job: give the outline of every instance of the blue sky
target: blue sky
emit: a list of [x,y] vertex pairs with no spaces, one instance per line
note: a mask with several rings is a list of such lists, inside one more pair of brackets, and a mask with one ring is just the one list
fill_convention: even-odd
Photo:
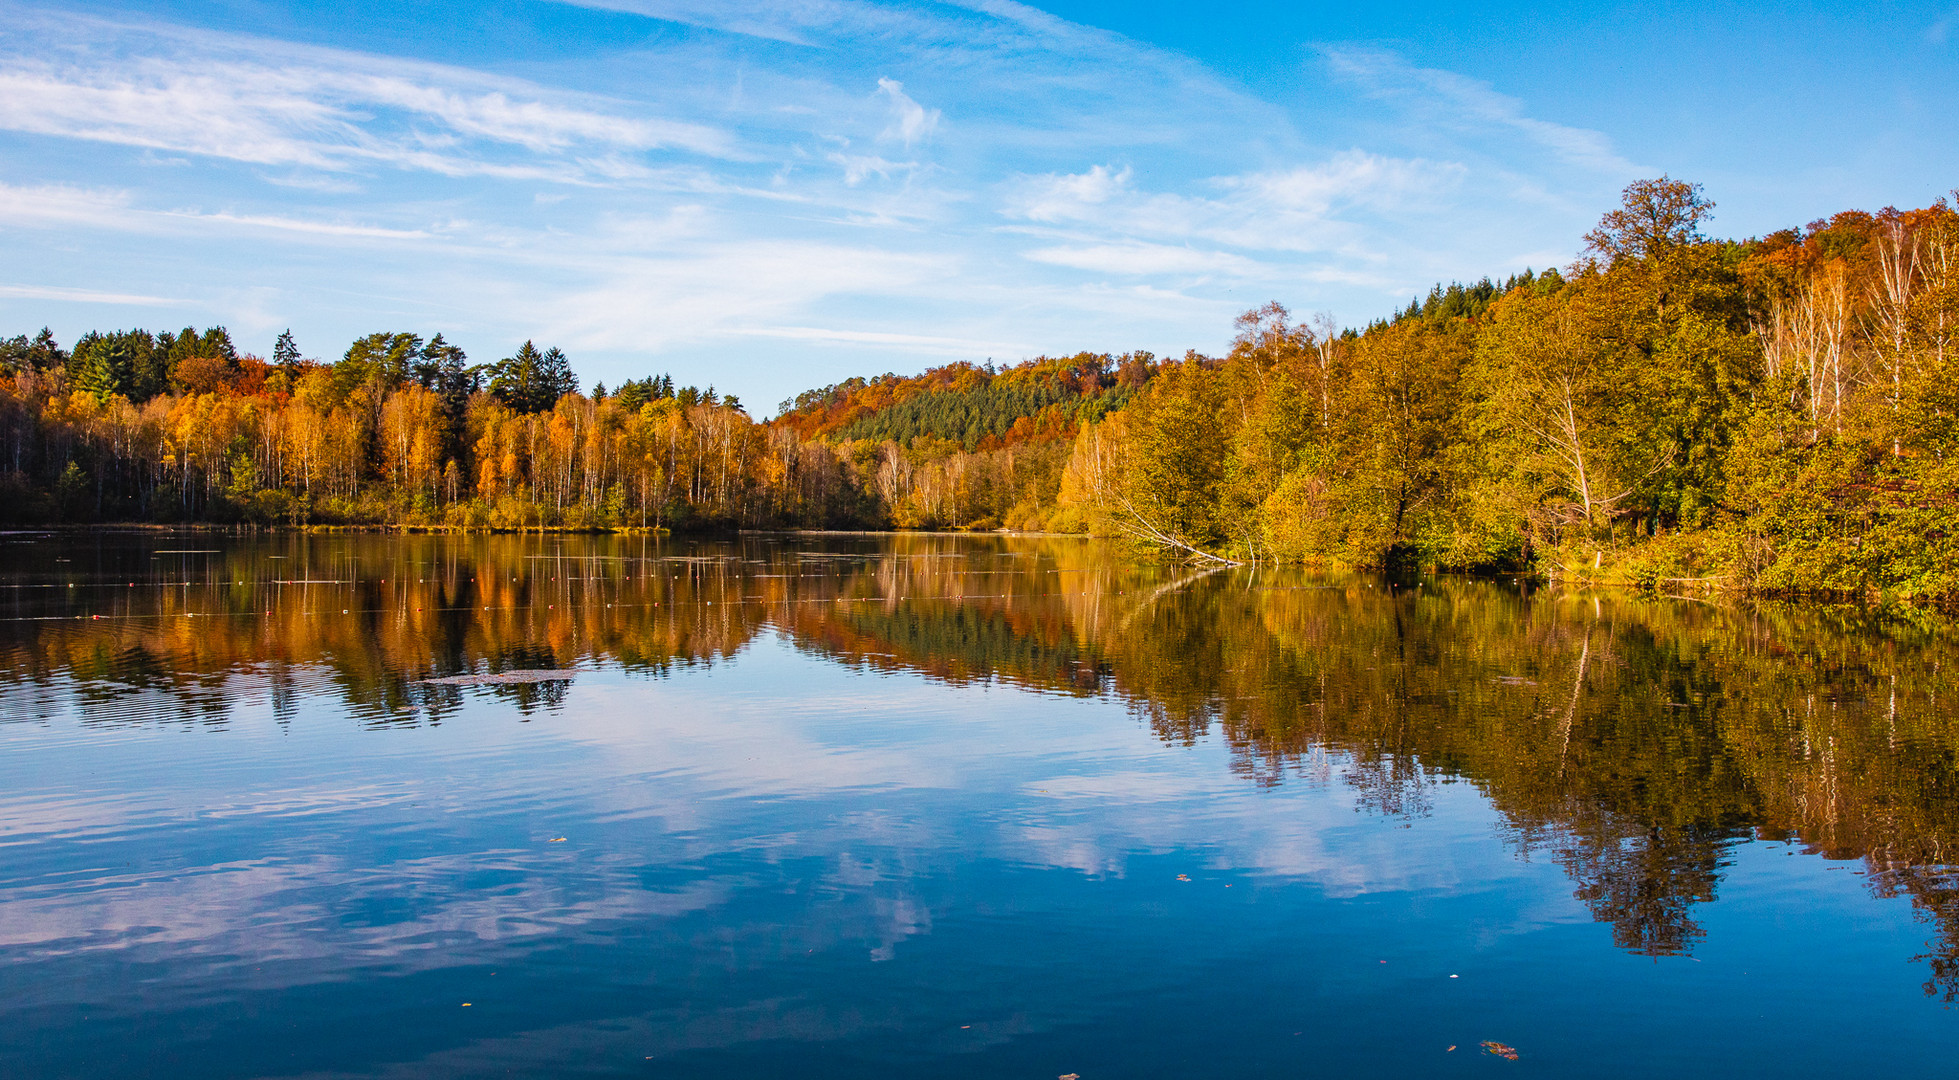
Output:
[[1236,312],[1271,299],[1363,324],[1438,282],[1563,263],[1628,180],[1665,173],[1702,182],[1718,204],[1714,232],[1750,236],[1849,208],[1925,205],[1959,184],[1959,7],[1943,4],[1860,7],[1653,4],[1616,6],[1101,3],[635,0],[295,4],[240,2],[57,6],[0,3],[0,332],[223,324],[258,354],[290,325],[306,355],[335,359],[355,335],[377,330],[441,331],[480,361],[507,355],[525,337],[564,347],[587,384],[658,372],[740,394],[758,417],[795,392],[855,374],[1078,351],[1222,349]]

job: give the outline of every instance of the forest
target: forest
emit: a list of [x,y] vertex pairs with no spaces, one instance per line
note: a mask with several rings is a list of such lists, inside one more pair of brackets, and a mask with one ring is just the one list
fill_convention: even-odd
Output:
[[17,524],[145,521],[486,529],[997,528],[1123,536],[1182,560],[1534,573],[1555,579],[1863,597],[1928,606],[1959,602],[1959,428],[1953,333],[1959,326],[1959,216],[1946,200],[1918,210],[1851,211],[1744,241],[1707,235],[1713,205],[1699,186],[1663,177],[1631,184],[1569,267],[1445,287],[1366,327],[1341,328],[1329,314],[1298,321],[1278,302],[1244,313],[1225,356],[1096,353],[848,380],[784,402],[774,419],[754,420],[738,400],[655,376],[583,391],[563,352],[526,343],[495,363],[474,364],[439,334],[371,333],[330,363],[304,358],[289,333],[264,358],[241,351],[223,328],[89,333],[65,349],[47,332],[0,341],[0,515]]

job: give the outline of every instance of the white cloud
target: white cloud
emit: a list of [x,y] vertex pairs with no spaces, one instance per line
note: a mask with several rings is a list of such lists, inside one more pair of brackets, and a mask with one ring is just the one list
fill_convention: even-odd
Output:
[[1080,174],[1049,175],[1027,178],[1009,200],[1007,212],[1012,215],[1039,222],[1060,222],[1083,217],[1089,208],[1104,206],[1118,195],[1125,194],[1134,171],[1126,167],[1118,170],[1099,164]]
[[[728,336],[792,336],[812,341],[812,334],[771,334],[761,328],[788,326],[826,299],[852,295],[888,296],[948,278],[955,270],[944,258],[833,243],[733,240],[716,237],[710,233],[669,242],[661,253],[617,253],[560,257],[566,285],[545,298],[510,289],[507,303],[528,307],[552,340],[585,348],[650,348]],[[538,245],[512,254],[513,263],[534,265],[547,256],[542,237]]]
[[15,55],[0,64],[0,129],[269,165],[332,171],[384,166],[445,175],[570,182],[618,180],[643,174],[645,166],[617,155],[667,151],[726,158],[737,154],[733,137],[710,125],[635,114],[629,106],[451,67],[325,49],[292,47],[232,36],[143,34],[88,20],[62,20],[62,27],[95,47]]
[[927,110],[904,92],[903,83],[881,76],[878,80],[879,91],[889,99],[892,113],[891,122],[882,136],[900,140],[908,150],[916,142],[930,135],[936,129],[942,114],[938,109]]
[[423,240],[432,236],[427,230],[390,228],[365,224],[312,220],[276,215],[241,214],[180,209],[154,210],[135,207],[131,192],[55,185],[20,187],[0,183],[0,223],[23,227],[83,227],[115,231],[166,232],[206,231],[213,228],[286,233],[325,238],[380,240]]
[[48,286],[0,285],[0,297],[94,304],[153,306],[180,304],[182,300],[136,294],[103,292],[94,290]]
[[872,345],[920,351],[938,355],[970,355],[983,352],[1007,355],[1031,351],[1039,346],[1023,342],[990,341],[929,335],[799,326],[763,326],[730,330],[736,336],[776,338],[827,344]]
[[808,2],[762,5],[731,5],[710,0],[563,0],[573,6],[642,15],[651,18],[796,45],[812,45],[809,30],[834,23],[841,14],[841,4]]
[[1065,30],[1085,29],[1014,4],[954,2],[921,9],[899,4],[849,0],[776,0],[770,3],[744,3],[725,0],[559,0],[572,6],[628,13],[723,33],[807,48],[834,48],[868,40],[904,47],[973,45],[993,42],[1008,34],[1018,39],[1052,37]]
[[130,197],[127,192],[83,188],[53,184],[30,186],[17,186],[0,183],[0,222],[16,226],[45,227],[61,225],[80,225],[112,228],[127,225]]
[[1103,273],[1138,275],[1225,273],[1240,275],[1268,273],[1270,269],[1244,257],[1222,252],[1197,250],[1187,247],[1131,242],[1091,245],[1065,245],[1034,249],[1023,253],[1024,257],[1039,262]]
[[1466,170],[1460,164],[1389,158],[1356,150],[1336,154],[1322,163],[1283,170],[1214,177],[1199,186],[1210,194],[1150,193],[1133,187],[1131,170],[1098,165],[1081,174],[1026,177],[1007,200],[1006,215],[1038,223],[1091,228],[1129,243],[1145,237],[1217,243],[1252,251],[1305,253],[1339,251],[1358,256],[1366,253],[1354,243],[1361,232],[1356,222],[1365,216],[1419,212],[1444,203],[1438,198],[1459,184]]
[[1522,101],[1497,92],[1486,82],[1441,69],[1415,67],[1398,54],[1382,50],[1353,47],[1329,47],[1322,52],[1332,69],[1380,96],[1409,100],[1459,126],[1513,130],[1569,163],[1617,177],[1638,172],[1640,168],[1619,155],[1606,135],[1593,130],[1559,124],[1527,116]]
[[1455,186],[1467,170],[1461,164],[1386,157],[1354,150],[1335,155],[1323,164],[1219,178],[1213,182],[1220,190],[1245,198],[1259,207],[1285,213],[1323,216],[1348,206],[1380,211],[1398,209],[1442,193]]
[[267,183],[282,187],[325,194],[339,195],[358,194],[364,190],[362,185],[341,175],[296,170],[288,172],[278,173],[263,172],[258,175]]
[[845,183],[854,187],[872,176],[888,180],[893,173],[908,172],[918,167],[916,162],[896,162],[874,155],[853,155],[841,153],[831,153],[827,159],[842,167]]
[[407,230],[364,225],[323,222],[269,215],[243,215],[227,213],[199,213],[192,211],[162,211],[159,216],[203,224],[298,233],[326,237],[393,240],[427,240],[432,234],[423,230]]

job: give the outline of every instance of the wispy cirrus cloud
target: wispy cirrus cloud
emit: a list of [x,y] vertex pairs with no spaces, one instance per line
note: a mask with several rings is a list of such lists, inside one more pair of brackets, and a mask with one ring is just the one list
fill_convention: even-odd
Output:
[[58,184],[20,185],[0,184],[0,223],[16,226],[43,227],[66,225],[116,227],[123,224],[130,212],[129,192]]
[[[1008,201],[1007,215],[1041,225],[1093,230],[1109,242],[1091,250],[1108,254],[1062,263],[1088,269],[1160,265],[1164,272],[1188,272],[1199,267],[1249,269],[1255,264],[1230,252],[1314,254],[1366,260],[1379,249],[1364,242],[1380,239],[1380,218],[1422,212],[1447,203],[1446,195],[1462,181],[1464,167],[1453,163],[1393,158],[1349,150],[1314,165],[1209,178],[1187,192],[1149,192],[1135,184],[1133,169],[1097,165],[1082,173],[1023,177]],[[1185,248],[1134,247],[1144,237],[1181,242]],[[1045,248],[1027,254],[1041,261],[1060,261],[1056,254],[1081,250]],[[1130,263],[1119,255],[1126,247],[1155,254]],[[1211,246],[1211,251],[1190,250],[1193,243]]]
[[323,238],[375,240],[420,240],[432,237],[430,231],[264,214],[244,214],[183,209],[145,209],[137,206],[130,191],[57,185],[17,186],[0,183],[0,224],[31,228],[76,227],[115,231],[188,232],[213,227],[305,235]]
[[182,303],[180,299],[125,293],[106,292],[97,290],[40,285],[18,285],[0,284],[0,297],[73,303],[116,305],[161,306]]
[[895,174],[906,174],[918,168],[918,162],[902,162],[892,161],[876,155],[864,155],[835,152],[827,155],[828,160],[842,167],[845,185],[853,187],[874,176],[888,180]]
[[1498,92],[1489,83],[1446,70],[1416,66],[1396,52],[1351,46],[1328,46],[1320,51],[1331,70],[1375,95],[1396,100],[1427,115],[1430,120],[1461,128],[1499,129],[1514,132],[1570,164],[1616,176],[1638,173],[1639,167],[1618,154],[1609,137],[1598,131],[1556,123],[1530,116],[1523,101]]
[[330,171],[395,167],[450,176],[589,183],[635,178],[648,170],[634,155],[660,151],[724,158],[737,154],[735,137],[708,124],[640,115],[620,104],[442,65],[313,47],[294,48],[236,36],[172,33],[72,17],[54,20],[78,39],[71,47],[20,51],[0,66],[0,129],[252,163]]
[[746,327],[737,331],[742,336],[849,345],[869,345],[917,350],[933,355],[970,355],[978,350],[1005,355],[1037,349],[1038,345],[1029,342],[991,341],[959,337],[788,325]]
[[626,13],[733,35],[810,48],[828,48],[871,40],[905,48],[950,46],[985,47],[1008,37],[1024,38],[1085,29],[1017,4],[980,2],[919,6],[861,0],[785,0],[764,4],[707,0],[559,0],[571,6]]
[[1955,26],[1959,26],[1959,7],[1955,7],[1934,21],[1923,33],[1923,38],[1928,44],[1943,45],[1950,40]]
[[892,115],[890,124],[883,133],[883,137],[900,140],[908,149],[916,142],[930,135],[937,126],[941,117],[941,110],[935,109],[929,110],[905,93],[902,82],[881,76],[877,83],[879,91],[890,103]]
[[1197,250],[1191,247],[1137,242],[1058,245],[1023,251],[1024,257],[1032,261],[1108,274],[1136,276],[1221,274],[1265,276],[1271,269],[1243,256],[1225,252]]

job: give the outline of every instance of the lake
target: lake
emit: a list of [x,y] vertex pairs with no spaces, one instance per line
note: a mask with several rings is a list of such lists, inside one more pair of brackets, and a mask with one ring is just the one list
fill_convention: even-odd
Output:
[[1934,629],[1856,609],[1542,589],[1522,580],[1383,579],[1155,564],[1091,540],[938,535],[752,536],[709,542],[632,537],[105,534],[0,536],[0,1068],[9,1077],[923,1076],[954,1077],[1952,1075],[1959,989],[1959,648]]

